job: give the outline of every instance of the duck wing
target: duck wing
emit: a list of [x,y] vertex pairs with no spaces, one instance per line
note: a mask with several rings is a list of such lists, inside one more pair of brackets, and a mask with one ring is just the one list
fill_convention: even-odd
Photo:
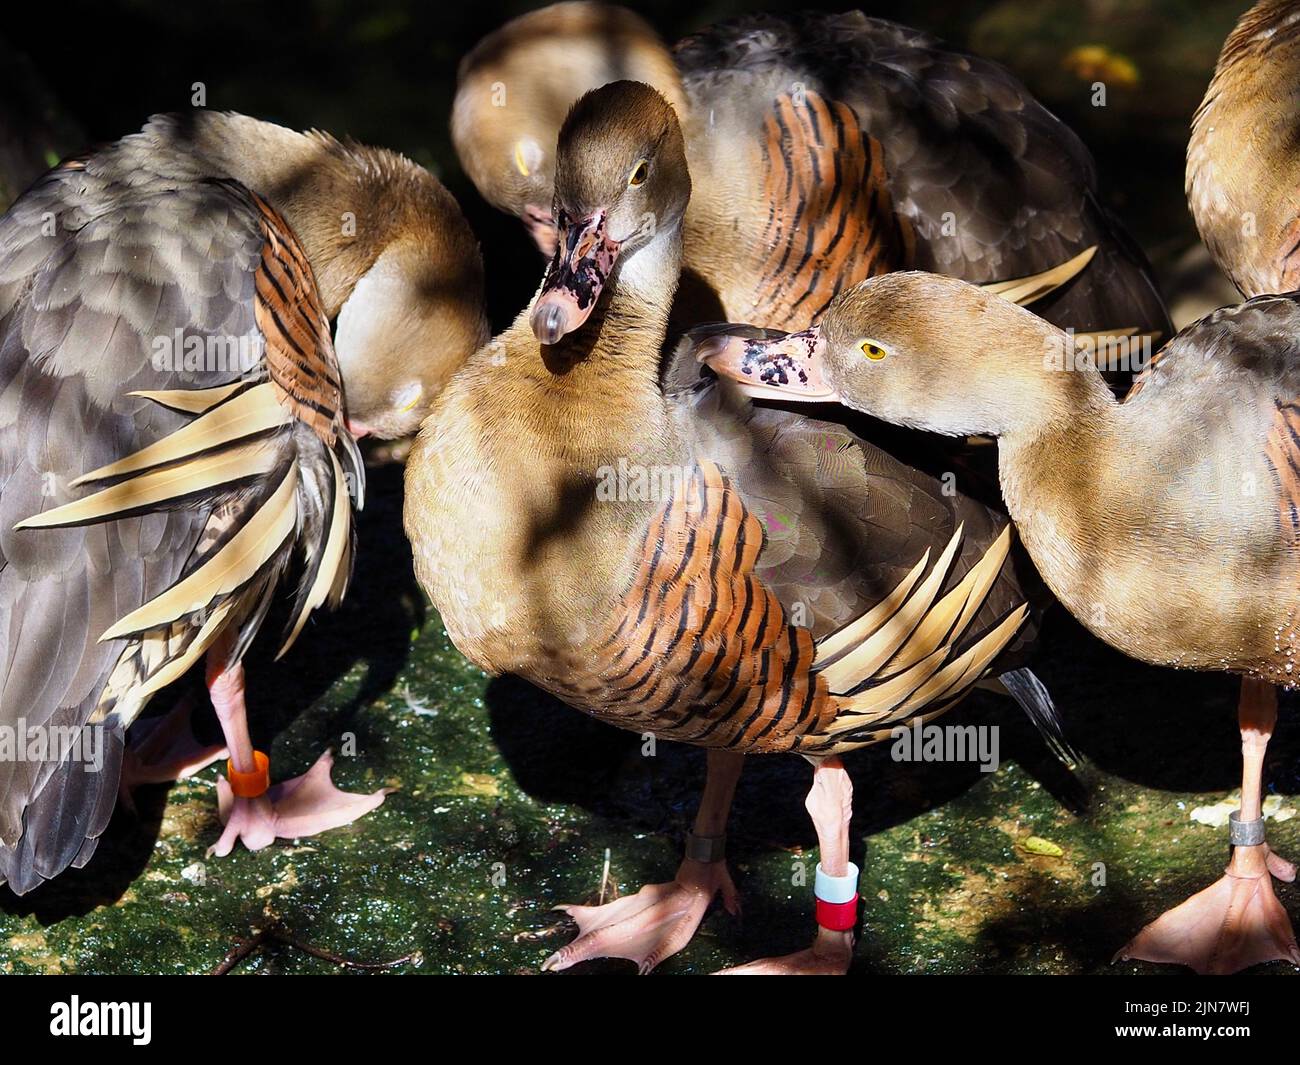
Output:
[[[860,437],[838,419],[835,408],[818,408],[816,419],[801,411],[751,403],[724,381],[694,390],[684,401],[697,454],[719,464],[749,511],[763,527],[764,544],[754,570],[784,605],[801,607],[799,620],[819,638],[860,616],[892,593],[927,551],[936,557],[962,528],[951,571],[939,590],[947,591],[980,561],[1009,524],[1007,516],[960,489],[956,478],[923,472]],[[1019,576],[1014,565],[1008,565],[994,584],[986,610],[974,616],[978,625],[990,625],[1014,606],[1031,599],[1036,607],[1050,601],[1037,581]]]
[[560,656],[557,669],[540,682],[571,703],[619,725],[699,745],[755,752],[832,753],[884,739],[896,723],[951,707],[989,670],[1004,671],[1032,633],[1026,595],[1008,558],[1013,535],[1006,518],[903,465],[836,425],[780,410],[755,408],[724,384],[678,396],[677,409],[693,455],[680,480],[647,524],[629,583],[596,633],[580,648]]
[[[1172,427],[1170,445],[1157,458],[1163,475],[1181,482],[1199,483],[1216,503],[1253,499],[1258,485],[1274,484],[1278,503],[1279,542],[1292,551],[1300,547],[1300,293],[1263,295],[1217,310],[1183,329],[1157,353],[1127,394],[1124,404],[1141,410],[1145,421]],[[1181,428],[1191,423],[1198,427],[1197,447],[1187,448]],[[1216,465],[1214,456],[1226,456]]]
[[694,111],[712,126],[712,143],[723,145],[727,126],[761,145],[757,163],[770,216],[760,247],[753,320],[790,331],[815,320],[838,291],[885,269],[914,268],[988,283],[1039,273],[1096,244],[1099,252],[1087,271],[1034,308],[1049,321],[1082,331],[1131,329],[1168,336],[1173,332],[1145,258],[1115,218],[1099,203],[1094,162],[1079,137],[1036,101],[1021,82],[998,63],[950,48],[928,34],[856,13],[750,16],[717,25],[682,41],[674,49]]
[[[125,730],[152,694],[185,672],[224,630],[236,626],[235,656],[242,654],[264,617],[271,593],[296,551],[306,562],[291,637],[312,605],[342,594],[350,565],[352,534],[348,487],[359,497],[363,477],[355,446],[342,427],[337,366],[312,274],[289,228],[270,206],[241,185],[187,174],[179,153],[160,174],[131,137],[102,152],[51,171],[0,220],[0,726],[16,735],[45,734],[45,746],[0,762],[0,880],[19,893],[90,857],[114,807]],[[86,772],[84,762],[97,750],[98,772]]]

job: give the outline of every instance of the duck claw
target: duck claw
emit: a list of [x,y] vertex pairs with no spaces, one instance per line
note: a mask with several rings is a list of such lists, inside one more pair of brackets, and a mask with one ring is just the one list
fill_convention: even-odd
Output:
[[852,958],[852,935],[848,933],[819,929],[819,935],[811,947],[785,956],[758,960],[723,970],[714,975],[810,975],[831,976],[847,974]]
[[185,699],[162,717],[136,723],[131,734],[131,741],[125,749],[119,785],[119,796],[129,805],[134,805],[130,794],[138,787],[187,779],[228,754],[225,744],[203,745],[195,738],[191,723],[193,705],[191,700]]
[[[1275,895],[1269,873],[1284,880],[1294,879],[1294,867],[1261,845],[1235,848],[1233,864],[1219,881],[1171,909],[1141,930],[1116,956],[1115,960],[1136,959],[1159,963],[1182,964],[1201,974],[1226,974],[1278,959],[1300,966],[1300,950],[1287,913]],[[1239,852],[1261,849],[1248,864],[1237,860]]]

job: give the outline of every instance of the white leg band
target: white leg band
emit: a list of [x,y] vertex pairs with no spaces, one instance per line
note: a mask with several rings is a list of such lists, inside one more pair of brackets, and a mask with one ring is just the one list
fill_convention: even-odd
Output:
[[858,893],[859,868],[851,862],[847,864],[849,872],[843,876],[831,876],[824,872],[819,862],[816,867],[814,894],[816,898],[828,903],[839,904],[851,902]]

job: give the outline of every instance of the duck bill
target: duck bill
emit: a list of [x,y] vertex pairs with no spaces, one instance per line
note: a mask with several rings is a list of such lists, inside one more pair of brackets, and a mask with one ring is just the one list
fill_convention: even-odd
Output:
[[773,336],[747,336],[730,333],[717,334],[699,342],[696,357],[721,377],[735,382],[743,393],[754,398],[783,400],[789,402],[839,402],[839,396],[824,374],[825,342],[817,327],[799,332]]
[[549,259],[553,257],[558,245],[558,232],[552,212],[548,209],[540,206],[529,204],[524,209],[520,217],[529,235],[545,257]]
[[558,220],[558,245],[531,314],[533,332],[543,344],[552,345],[581,326],[591,314],[611,273],[620,251],[621,243],[610,238],[606,230],[606,211],[598,210],[582,218],[569,219],[562,212]]

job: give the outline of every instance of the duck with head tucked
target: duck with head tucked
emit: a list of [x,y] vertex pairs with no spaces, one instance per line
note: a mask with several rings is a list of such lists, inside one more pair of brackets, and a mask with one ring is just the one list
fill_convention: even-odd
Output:
[[[551,269],[536,299],[505,333],[476,353],[443,391],[410,456],[405,517],[419,575],[457,648],[489,673],[516,672],[577,708],[618,726],[709,748],[709,783],[676,880],[599,907],[568,907],[581,935],[545,962],[557,970],[600,955],[632,959],[645,972],[687,944],[715,894],[734,910],[737,896],[724,862],[722,832],[743,754],[801,753],[816,766],[807,804],[821,846],[815,945],[793,955],[754,964],[745,971],[844,972],[850,960],[858,888],[847,845],[852,792],[839,754],[888,737],[895,725],[941,714],[989,673],[1032,685],[1017,667],[1030,630],[1028,595],[1008,557],[1012,544],[1005,517],[904,465],[836,424],[751,405],[726,384],[667,391],[658,370],[679,270],[691,183],[682,131],[670,103],[646,84],[615,81],[579,99],[559,134],[555,198],[564,270]],[[551,340],[545,318],[552,296],[577,292],[595,274],[604,282],[580,324]],[[1025,699],[1050,718],[1050,701]]]
[[1243,15],[1223,46],[1211,83],[1194,117],[1187,153],[1186,186],[1188,203],[1201,236],[1221,269],[1246,297],[1300,290],[1300,192],[1296,148],[1300,135],[1300,4],[1295,0],[1262,0]]
[[[578,0],[525,13],[485,38],[461,63],[451,131],[461,163],[487,201],[523,219],[548,257],[555,251],[554,190],[557,134],[570,106],[583,92],[619,78],[647,82],[669,100],[682,123],[695,190],[683,224],[683,275],[673,319],[689,326],[702,321],[745,321],[794,332],[816,322],[834,296],[864,278],[897,269],[924,269],[984,284],[1042,273],[1095,246],[1098,252],[1086,271],[1039,302],[1038,312],[1064,328],[1171,335],[1171,328],[1144,257],[1098,198],[1094,163],[1085,146],[1002,65],[949,47],[926,33],[857,13],[747,16],[700,31],[669,50],[647,22],[623,8]],[[577,328],[581,303],[562,321],[556,311],[555,329]]]
[[[41,738],[40,757],[0,759],[0,883],[21,894],[90,859],[115,805],[127,731],[156,693],[202,661],[230,758],[219,789],[224,832],[213,850],[225,855],[241,838],[251,849],[347,823],[381,803],[386,791],[354,796],[332,786],[328,753],[305,776],[271,787],[269,760],[250,743],[241,661],[287,576],[299,574],[283,649],[296,640],[314,609],[343,597],[353,565],[353,506],[361,506],[364,474],[354,435],[400,436],[416,429],[445,379],[487,335],[478,247],[454,200],[430,174],[393,152],[342,143],[323,133],[300,133],[240,115],[199,112],[155,117],[139,132],[51,170],[0,218],[0,723]],[[158,780],[180,767],[145,766],[140,775]]]

